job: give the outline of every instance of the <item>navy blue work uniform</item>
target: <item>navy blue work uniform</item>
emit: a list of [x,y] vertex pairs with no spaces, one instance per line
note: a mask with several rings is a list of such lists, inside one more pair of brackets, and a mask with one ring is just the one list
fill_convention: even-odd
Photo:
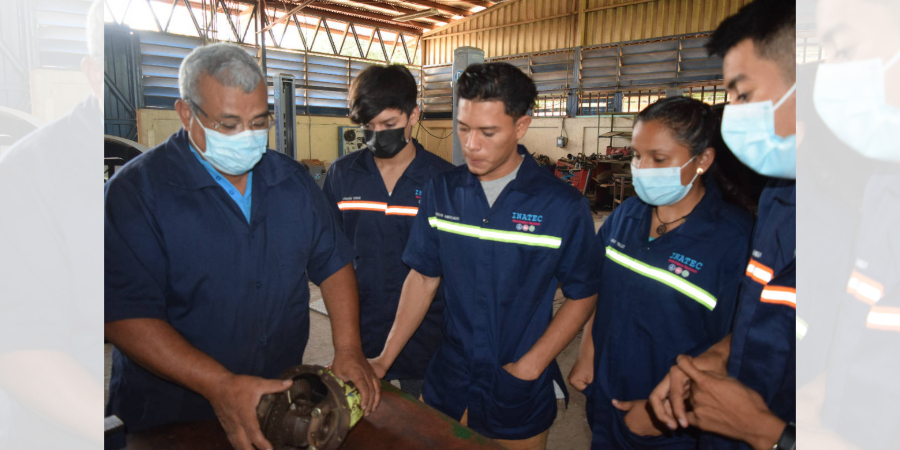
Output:
[[827,376],[827,385],[823,411],[823,423],[860,448],[877,450],[896,449],[898,436],[897,425],[900,420],[900,392],[897,381],[900,364],[900,261],[900,242],[897,238],[897,228],[900,223],[900,175],[873,175],[868,182],[863,201],[860,228],[857,238],[852,270],[845,278],[845,289],[831,348]]
[[549,428],[556,416],[557,408],[553,382],[566,389],[560,370],[555,360],[535,381],[517,379],[501,366],[519,360],[543,334],[551,321],[553,301],[558,284],[567,298],[584,299],[598,292],[597,259],[593,224],[587,200],[538,165],[522,145],[517,152],[524,157],[515,179],[508,184],[490,208],[479,179],[465,165],[439,175],[426,185],[403,259],[411,268],[428,277],[442,277],[445,302],[443,340],[427,371],[423,391],[424,401],[458,421],[468,407],[468,426],[492,439],[524,439],[538,435]]
[[[797,338],[796,297],[796,189],[794,180],[769,180],[760,197],[758,216],[754,231],[750,257],[742,282],[727,368],[729,375],[760,394],[771,411],[784,422],[794,422],[796,414],[796,342]],[[701,439],[701,448],[716,449],[750,449],[750,445],[705,432]]]
[[[272,378],[290,366],[301,363],[309,332],[309,279],[318,284],[352,261],[354,251],[341,232],[324,195],[301,164],[280,153],[268,151],[254,169],[250,223],[235,202],[189,150],[187,131],[182,129],[161,145],[132,160],[107,183],[105,201],[105,322],[144,317],[166,321],[196,348],[212,357],[233,373]],[[167,423],[215,419],[211,406],[202,396],[154,375],[117,350],[114,354],[107,414],[118,414],[131,432]]]
[[[360,326],[364,353],[367,358],[377,357],[382,351],[395,318],[403,284],[410,270],[402,261],[402,253],[407,243],[425,183],[439,173],[452,169],[453,165],[427,150],[414,140],[416,154],[394,187],[392,193],[388,193],[371,151],[364,149],[341,157],[332,164],[325,181],[324,192],[338,214],[344,233],[356,249],[358,256],[355,265],[360,295]],[[427,365],[440,343],[442,322],[443,295],[439,290],[423,322],[387,373],[386,379],[423,379]]]
[[716,182],[709,180],[705,194],[681,226],[653,240],[649,240],[653,208],[636,197],[630,198],[611,214],[599,231],[598,241],[606,250],[601,266],[601,284],[593,329],[595,372],[594,380],[585,392],[589,398],[587,411],[593,432],[592,449],[646,449],[650,448],[693,449],[697,447],[696,432],[682,430],[658,437],[644,437],[632,433],[624,423],[624,413],[611,404],[611,399],[632,400],[646,399],[668,371],[679,353],[698,355],[730,333],[737,302],[738,288],[746,266],[752,227],[752,214],[724,201]]

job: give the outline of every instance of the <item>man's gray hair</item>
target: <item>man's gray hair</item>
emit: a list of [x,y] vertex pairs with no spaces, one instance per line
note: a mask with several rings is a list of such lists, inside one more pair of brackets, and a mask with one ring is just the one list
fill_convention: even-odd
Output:
[[103,0],[94,0],[88,12],[86,26],[86,36],[89,55],[99,62],[103,62],[104,50],[104,9],[105,5]]
[[179,75],[179,86],[181,98],[200,104],[200,79],[203,74],[209,74],[225,86],[234,87],[240,86],[246,94],[254,91],[265,78],[263,73],[255,58],[250,55],[245,49],[237,45],[229,43],[217,43],[209,45],[202,46],[195,49],[185,57],[181,65]]

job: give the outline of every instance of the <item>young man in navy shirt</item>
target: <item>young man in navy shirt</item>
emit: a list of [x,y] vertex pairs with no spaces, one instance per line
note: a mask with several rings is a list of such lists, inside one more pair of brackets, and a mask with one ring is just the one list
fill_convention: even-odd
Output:
[[[425,375],[423,401],[488,437],[499,440],[509,448],[545,449],[548,431],[557,413],[554,382],[564,389],[565,385],[555,358],[574,337],[593,311],[598,290],[597,261],[593,224],[587,200],[543,169],[517,141],[524,136],[532,120],[528,113],[536,98],[535,83],[517,68],[504,62],[470,66],[458,79],[458,133],[467,164],[439,175],[426,184],[403,260],[412,268],[405,282],[396,319],[381,356],[371,361],[377,373],[382,376],[391,366],[425,316],[440,285],[445,297],[443,340]],[[568,299],[553,316],[553,299],[559,285]]]
[[711,54],[723,57],[724,84],[731,100],[725,108],[722,121],[722,138],[738,159],[757,173],[771,177],[759,200],[759,210],[751,245],[751,253],[742,282],[733,332],[695,359],[683,354],[649,398],[655,414],[671,428],[695,426],[706,432],[700,439],[700,449],[746,449],[791,448],[795,447],[796,385],[796,141],[796,67],[795,62],[796,4],[779,0],[756,0],[722,23],[706,45]]
[[[401,259],[414,220],[425,183],[439,173],[452,169],[453,165],[423,148],[411,135],[420,117],[415,79],[404,65],[385,66],[372,66],[362,71],[352,83],[349,97],[350,119],[362,126],[367,148],[336,159],[328,172],[324,188],[326,196],[337,212],[343,232],[354,246],[358,255],[355,266],[360,295],[360,324],[364,354],[372,359],[380,354],[395,318],[403,284],[410,270]],[[399,381],[402,390],[417,398],[421,393],[425,370],[441,339],[442,294],[432,304],[423,322],[384,378]]]

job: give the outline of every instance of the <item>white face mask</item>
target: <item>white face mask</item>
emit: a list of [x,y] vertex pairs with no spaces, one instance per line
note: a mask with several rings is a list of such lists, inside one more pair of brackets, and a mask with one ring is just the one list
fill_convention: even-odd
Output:
[[[203,153],[204,159],[220,172],[229,175],[237,176],[249,172],[260,160],[265,153],[268,136],[268,130],[245,130],[234,135],[226,135],[204,126],[197,119],[198,123],[205,131],[206,143],[206,149]],[[191,140],[199,152],[199,147]]]
[[831,64],[822,64],[818,68],[813,97],[816,110],[829,129],[845,144],[866,157],[889,162],[900,162],[900,149],[896,147],[897,132],[900,128],[900,109],[887,104],[885,90],[885,72],[900,59],[900,51],[885,64],[879,59],[873,59]]
[[734,105],[730,104],[725,106],[722,119],[721,134],[726,144],[735,156],[743,163],[758,173],[765,176],[790,179],[796,179],[796,135],[781,137],[775,133],[775,111],[796,91],[796,82],[774,106],[771,100]]
[[681,171],[697,157],[695,156],[679,167],[651,168],[642,169],[632,164],[633,185],[640,199],[651,205],[658,206],[675,204],[684,198],[690,190],[699,173],[695,174],[690,183],[686,186],[681,184]]

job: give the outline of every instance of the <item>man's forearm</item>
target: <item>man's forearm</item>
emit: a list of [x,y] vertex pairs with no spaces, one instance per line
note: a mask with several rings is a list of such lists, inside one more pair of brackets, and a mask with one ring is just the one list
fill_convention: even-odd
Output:
[[[597,296],[595,295],[584,299],[576,300],[567,299],[557,312],[547,329],[534,345],[516,364],[521,372],[529,379],[536,379],[574,338],[590,317],[595,307]],[[584,336],[583,339],[590,339],[590,336]]]
[[579,348],[578,358],[589,357],[593,358],[594,352],[594,345],[592,335],[592,328],[594,321],[594,317],[596,312],[596,308],[593,308],[591,313],[582,330],[582,336]]
[[105,338],[133,360],[156,375],[179,384],[198,393],[208,399],[216,387],[221,385],[223,380],[233,374],[214,359],[193,346],[167,322],[157,319],[126,319],[105,324]]
[[435,296],[440,283],[440,277],[427,277],[412,269],[404,282],[394,323],[390,331],[381,356],[389,364],[393,363],[407,343],[423,321]]
[[717,343],[712,346],[705,352],[701,356],[701,363],[705,362],[703,359],[714,362],[715,367],[702,367],[706,370],[714,370],[721,373],[725,373],[727,370],[727,363],[730,356],[731,342],[732,335],[730,332],[727,336]]
[[320,286],[324,302],[328,311],[332,329],[334,347],[336,350],[361,349],[359,310],[359,296],[356,275],[353,266],[349,264],[327,278]]

